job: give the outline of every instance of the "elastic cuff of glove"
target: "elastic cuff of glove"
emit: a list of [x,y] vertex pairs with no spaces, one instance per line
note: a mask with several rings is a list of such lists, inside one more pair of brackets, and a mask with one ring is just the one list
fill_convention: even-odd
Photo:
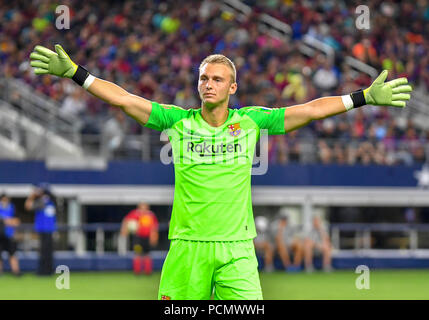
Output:
[[342,100],[343,103],[346,110],[348,111],[354,108],[353,101],[351,98],[350,94],[346,95],[341,96]]
[[365,97],[362,89],[361,89],[351,93],[350,96],[353,102],[353,108],[356,108],[366,105]]
[[89,75],[89,73],[86,69],[79,65],[75,73],[72,78],[78,85],[82,86]]
[[92,84],[95,79],[96,78],[92,75],[90,73],[82,86],[86,91],[91,84]]

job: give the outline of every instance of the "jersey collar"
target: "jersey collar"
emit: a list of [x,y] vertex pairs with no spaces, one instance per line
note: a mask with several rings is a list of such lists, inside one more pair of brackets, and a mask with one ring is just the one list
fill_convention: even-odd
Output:
[[198,119],[202,124],[204,127],[214,131],[221,130],[225,127],[226,127],[229,121],[232,117],[234,112],[233,112],[231,108],[228,107],[228,116],[225,122],[221,125],[217,127],[214,127],[207,123],[202,116],[201,111],[202,111],[201,107],[198,111],[197,115]]

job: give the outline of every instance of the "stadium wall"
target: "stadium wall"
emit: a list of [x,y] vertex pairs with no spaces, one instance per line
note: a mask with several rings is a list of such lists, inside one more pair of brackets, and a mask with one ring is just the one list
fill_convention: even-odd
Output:
[[[0,184],[34,184],[42,181],[54,184],[117,185],[174,185],[174,170],[173,165],[164,165],[158,162],[146,163],[137,161],[109,162],[104,170],[78,170],[74,169],[68,170],[64,169],[58,170],[48,169],[44,161],[0,161]],[[252,176],[252,185],[269,186],[343,186],[370,187],[415,187],[419,185],[419,173],[424,172],[421,165],[405,166],[382,166],[370,165],[366,166],[360,165],[349,166],[335,165],[270,165],[266,174]]]
[[[54,266],[65,265],[69,267],[71,271],[119,271],[132,270],[132,252],[124,256],[118,256],[117,254],[107,253],[100,255],[89,252],[83,255],[77,255],[72,252],[54,252]],[[360,265],[365,265],[372,269],[425,269],[429,268],[429,257],[401,257],[397,256],[387,257],[352,256],[348,257],[337,256],[333,257],[332,264],[335,269],[340,270],[354,269]],[[35,252],[18,253],[18,257],[21,270],[25,272],[35,272],[38,264],[38,254]],[[160,271],[165,259],[166,252],[159,251],[151,253],[153,261],[153,270]],[[314,264],[316,269],[322,269],[322,264],[321,257],[315,257]],[[274,265],[277,270],[283,270],[282,264],[279,258],[275,258]],[[264,261],[262,256],[258,255],[258,259],[259,269],[262,270],[264,266]],[[4,259],[4,267],[6,272],[10,272],[10,267],[8,259]]]

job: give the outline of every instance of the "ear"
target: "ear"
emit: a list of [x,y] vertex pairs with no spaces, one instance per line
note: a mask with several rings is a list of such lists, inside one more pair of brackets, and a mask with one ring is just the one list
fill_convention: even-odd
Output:
[[235,82],[231,84],[230,87],[229,92],[232,96],[233,93],[234,95],[237,90],[238,86],[236,82]]

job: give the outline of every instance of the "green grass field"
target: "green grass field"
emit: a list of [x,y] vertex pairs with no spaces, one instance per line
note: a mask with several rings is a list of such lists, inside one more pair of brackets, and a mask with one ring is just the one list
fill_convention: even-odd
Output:
[[[429,299],[429,270],[375,270],[370,272],[370,290],[357,290],[354,283],[359,275],[354,273],[354,269],[344,271],[337,271],[328,274],[320,272],[309,274],[304,273],[288,274],[280,272],[260,274],[264,298],[272,300],[315,299],[326,299],[330,300],[349,299]],[[150,276],[136,276],[131,272],[71,272],[70,277],[70,290],[60,290],[56,288],[56,275],[49,277],[38,277],[33,274],[26,274],[18,278],[6,273],[0,277],[0,299],[58,299],[62,300],[75,299],[93,299],[97,300],[110,299],[116,300],[127,299],[156,299],[160,275],[159,271]]]

